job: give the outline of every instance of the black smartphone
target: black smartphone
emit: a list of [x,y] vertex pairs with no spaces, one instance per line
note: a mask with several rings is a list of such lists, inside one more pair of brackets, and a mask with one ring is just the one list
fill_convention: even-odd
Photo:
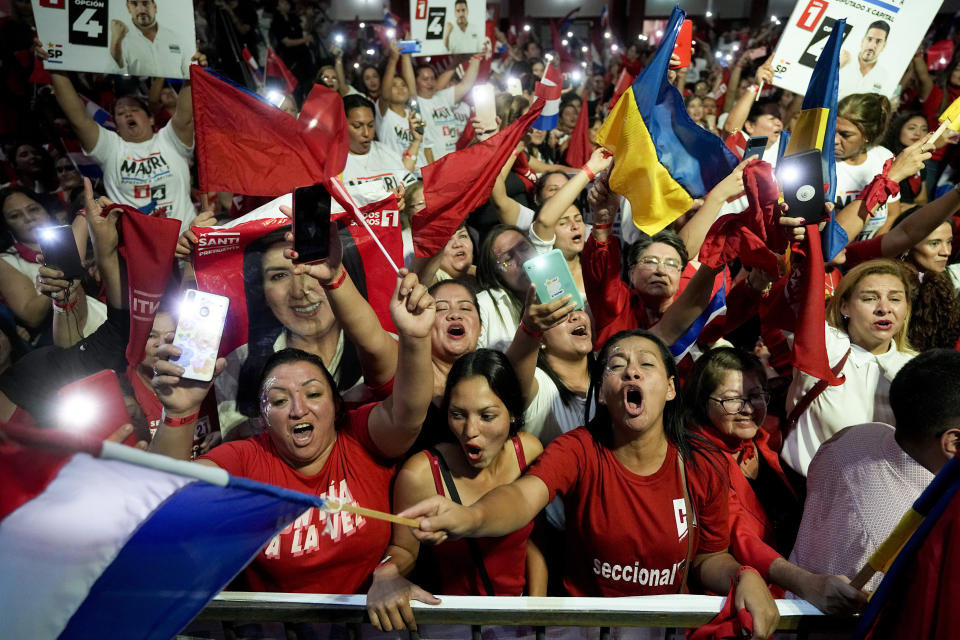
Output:
[[293,199],[293,221],[292,228],[294,237],[293,248],[299,256],[292,262],[299,264],[321,262],[329,257],[329,237],[331,210],[331,195],[322,183],[295,189]]
[[766,148],[768,137],[764,136],[758,136],[749,138],[746,145],[743,160],[756,156],[762,159],[762,156]]
[[61,225],[42,228],[38,233],[38,240],[44,260],[46,266],[58,269],[64,273],[64,279],[69,280],[83,279],[85,272],[80,257],[71,225]]
[[776,168],[777,177],[784,195],[784,201],[788,206],[787,217],[803,217],[807,224],[818,223],[826,218],[824,188],[821,153],[817,148],[782,157]]

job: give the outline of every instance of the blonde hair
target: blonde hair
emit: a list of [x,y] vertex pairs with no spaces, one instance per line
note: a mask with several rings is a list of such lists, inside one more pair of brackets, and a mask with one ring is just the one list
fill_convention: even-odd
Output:
[[862,263],[853,268],[844,275],[837,286],[833,295],[827,303],[826,314],[826,320],[829,326],[848,332],[848,319],[843,316],[840,309],[844,302],[849,302],[853,292],[861,281],[865,278],[872,275],[890,275],[900,280],[904,285],[907,313],[900,328],[893,337],[896,343],[898,351],[905,352],[914,352],[909,343],[908,332],[912,302],[915,292],[913,279],[902,265],[890,259],[874,259]]

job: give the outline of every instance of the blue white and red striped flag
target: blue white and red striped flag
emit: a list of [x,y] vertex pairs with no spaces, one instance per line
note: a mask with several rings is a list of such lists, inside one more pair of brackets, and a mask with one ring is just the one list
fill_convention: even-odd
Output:
[[536,88],[535,93],[537,97],[542,98],[546,101],[542,111],[530,127],[540,130],[549,131],[557,128],[559,117],[559,105],[562,92],[562,77],[558,68],[551,64],[547,64],[543,78]]
[[86,111],[97,124],[109,130],[114,131],[116,127],[114,120],[111,114],[96,103],[79,93],[79,96],[84,105]]
[[[175,460],[110,442],[101,442],[71,434],[0,424],[0,478],[0,621],[0,637],[34,639],[92,637],[172,637],[185,627],[222,588],[284,527],[311,506],[323,506],[320,498],[230,476],[223,470]],[[58,451],[17,444],[13,442],[39,443]]]

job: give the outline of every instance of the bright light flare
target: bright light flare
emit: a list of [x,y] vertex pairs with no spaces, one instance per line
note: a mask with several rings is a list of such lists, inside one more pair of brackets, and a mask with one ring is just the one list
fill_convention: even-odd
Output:
[[99,402],[85,393],[75,392],[61,399],[57,410],[58,420],[62,428],[78,431],[85,431],[93,425],[98,417]]

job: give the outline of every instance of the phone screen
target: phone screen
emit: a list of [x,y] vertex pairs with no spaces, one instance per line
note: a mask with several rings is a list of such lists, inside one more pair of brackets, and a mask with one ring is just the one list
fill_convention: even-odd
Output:
[[227,297],[196,290],[188,289],[181,304],[177,328],[173,343],[177,347],[181,349],[181,355],[175,362],[186,370],[181,377],[203,381],[212,380],[229,302]]
[[297,188],[294,192],[293,221],[294,249],[299,256],[292,261],[296,264],[323,262],[329,255],[329,239],[331,204],[331,195],[321,183],[313,186]]
[[38,240],[44,259],[45,265],[59,270],[63,272],[66,280],[83,279],[84,271],[71,226],[65,225],[41,228],[38,233]]

